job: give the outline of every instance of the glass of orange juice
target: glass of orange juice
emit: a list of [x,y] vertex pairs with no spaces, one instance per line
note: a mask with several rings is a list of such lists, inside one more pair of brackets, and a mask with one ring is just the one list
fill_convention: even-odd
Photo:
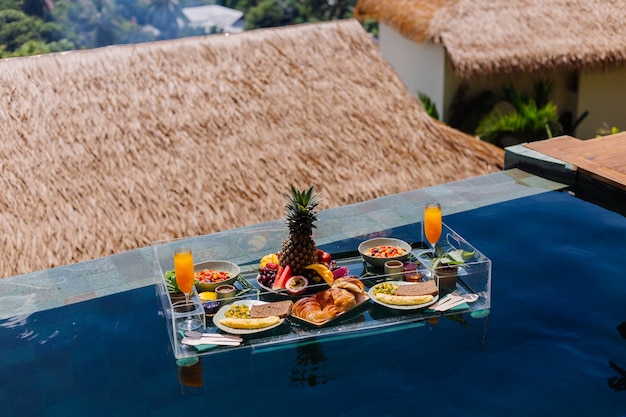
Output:
[[[189,248],[179,248],[174,251],[174,269],[176,281],[179,288],[185,295],[185,308],[189,308],[190,304],[189,299],[193,290],[194,284],[194,263],[192,253]],[[183,322],[179,323],[178,328],[181,330],[195,330],[203,326],[202,325],[199,320],[196,320],[188,316]]]
[[432,202],[426,204],[424,208],[424,217],[423,221],[424,233],[428,242],[430,243],[433,248],[433,258],[435,254],[435,247],[440,238],[442,231],[442,213],[440,203]]

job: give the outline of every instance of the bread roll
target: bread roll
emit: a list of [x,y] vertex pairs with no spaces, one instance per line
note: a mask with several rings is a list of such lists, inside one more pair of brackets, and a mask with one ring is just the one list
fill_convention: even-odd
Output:
[[353,293],[358,294],[365,292],[365,288],[363,282],[359,279],[353,276],[342,277],[335,280],[333,284],[333,288],[343,288]]
[[332,304],[336,306],[340,311],[345,311],[350,309],[356,305],[356,299],[353,293],[345,289],[333,287],[329,291],[331,295],[333,300]]

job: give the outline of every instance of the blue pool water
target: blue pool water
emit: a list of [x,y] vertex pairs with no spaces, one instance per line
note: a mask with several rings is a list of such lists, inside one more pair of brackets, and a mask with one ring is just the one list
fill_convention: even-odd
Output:
[[[245,350],[202,358],[203,387],[195,389],[179,384],[179,370],[171,353],[163,319],[158,314],[154,288],[148,287],[26,316],[0,321],[0,416],[153,416],[194,415],[355,416],[373,415],[386,416],[414,415],[443,416],[626,416],[626,370],[626,331],[626,218],[563,193],[551,192],[445,217],[445,222],[493,261],[491,314],[485,318],[460,321],[445,318],[421,327],[364,338],[310,344],[297,348],[251,354]],[[391,232],[404,238],[409,229],[403,228]]]

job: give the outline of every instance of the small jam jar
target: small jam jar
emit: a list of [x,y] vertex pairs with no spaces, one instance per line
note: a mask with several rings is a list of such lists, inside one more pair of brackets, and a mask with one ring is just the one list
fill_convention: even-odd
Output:
[[423,273],[417,271],[417,267],[415,263],[409,262],[408,262],[404,264],[403,269],[405,281],[412,282],[417,282],[421,281],[423,277]]
[[233,286],[228,284],[224,284],[217,287],[215,291],[218,299],[222,299],[235,297],[236,293],[236,288]]

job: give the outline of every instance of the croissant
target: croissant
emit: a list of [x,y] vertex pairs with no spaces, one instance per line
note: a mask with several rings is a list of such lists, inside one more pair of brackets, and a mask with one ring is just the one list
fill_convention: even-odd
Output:
[[327,304],[324,308],[315,297],[304,297],[295,302],[292,308],[292,314],[296,316],[314,323],[322,323],[335,317],[339,312],[337,308],[334,304]]

